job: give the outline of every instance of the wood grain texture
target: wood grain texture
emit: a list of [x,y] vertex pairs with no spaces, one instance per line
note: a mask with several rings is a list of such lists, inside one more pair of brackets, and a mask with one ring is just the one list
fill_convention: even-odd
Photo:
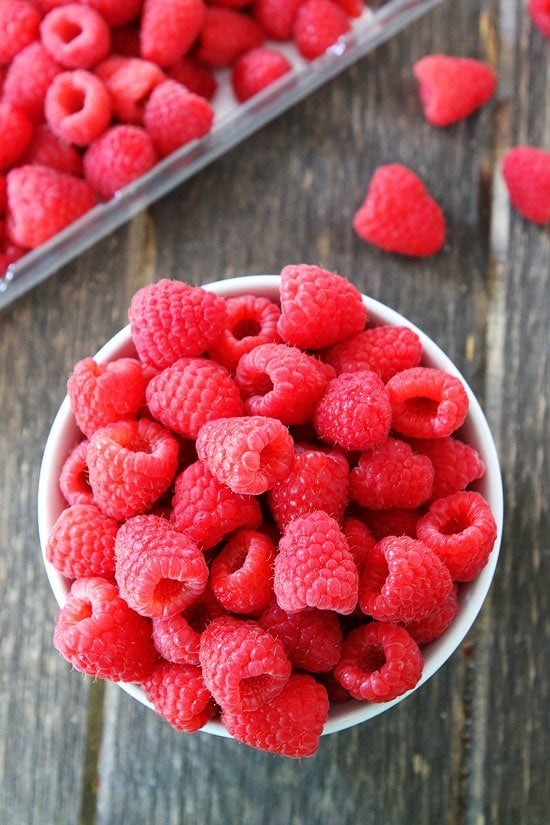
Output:
[[[446,2],[183,185],[8,308],[0,315],[0,658],[0,822],[28,825],[149,825],[157,822],[169,825],[315,825],[356,823],[394,825],[546,825],[547,762],[550,755],[548,587],[548,275],[550,271],[550,231],[526,222],[510,208],[499,168],[506,149],[520,142],[550,148],[550,44],[531,25],[522,0]],[[311,261],[340,272],[373,297],[391,305],[428,332],[456,362],[481,400],[499,447],[506,495],[505,534],[494,586],[473,630],[449,662],[419,691],[391,711],[355,729],[324,738],[315,758],[296,762],[253,751],[237,743],[202,734],[180,735],[114,686],[98,684],[71,670],[51,647],[55,605],[41,567],[34,509],[41,452],[73,362],[92,353],[125,322],[130,297],[139,287],[160,277],[176,277],[193,284],[246,273],[278,272],[285,263]],[[419,172],[445,212],[449,228],[445,250],[430,259],[414,261],[387,255],[362,243],[349,228],[376,165],[394,161],[402,162]],[[500,75],[497,95],[480,112],[448,129],[433,129],[422,118],[411,65],[424,54],[435,51],[479,57],[491,63]]]

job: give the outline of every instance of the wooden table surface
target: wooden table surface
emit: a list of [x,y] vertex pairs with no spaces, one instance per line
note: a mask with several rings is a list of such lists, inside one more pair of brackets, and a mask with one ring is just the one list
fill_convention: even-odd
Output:
[[[258,825],[385,824],[541,825],[548,822],[549,671],[547,399],[548,276],[550,269],[550,233],[511,211],[499,168],[506,148],[524,142],[550,149],[550,42],[530,24],[524,0],[447,1],[237,147],[3,311],[0,317],[0,544],[0,755],[0,822],[9,825],[153,825]],[[505,489],[505,530],[500,560],[489,599],[460,649],[422,689],[388,712],[355,729],[323,738],[316,757],[300,761],[271,756],[207,734],[181,735],[114,686],[96,682],[72,670],[51,646],[56,606],[42,568],[36,525],[37,478],[43,445],[74,361],[89,355],[125,323],[129,300],[137,288],[165,275],[196,283],[242,274],[278,272],[284,264],[300,261],[316,262],[349,278],[363,291],[397,309],[430,334],[456,362],[481,400],[500,452]],[[445,212],[449,230],[444,251],[425,260],[409,260],[371,249],[354,235],[350,224],[376,166],[398,160],[419,172]],[[430,51],[471,56],[488,61],[500,75],[496,98],[469,119],[442,131],[422,120],[411,64]]]

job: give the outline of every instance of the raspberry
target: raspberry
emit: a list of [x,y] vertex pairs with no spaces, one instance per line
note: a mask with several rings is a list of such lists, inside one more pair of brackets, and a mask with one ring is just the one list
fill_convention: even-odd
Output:
[[208,568],[203,555],[196,543],[183,533],[179,532],[164,518],[154,515],[139,515],[129,519],[118,530],[115,543],[116,569],[115,576],[121,595],[136,612],[147,617],[166,617],[178,613],[193,602],[205,589],[208,579]]
[[93,207],[96,203],[93,191],[87,182],[76,177],[41,165],[24,165],[10,170],[7,176],[8,208],[7,217],[7,234],[12,241],[22,247],[35,248],[46,241]]
[[376,543],[376,539],[366,524],[357,518],[348,515],[343,521],[342,526],[342,531],[346,538],[351,553],[360,572],[367,559],[370,552]]
[[423,354],[422,344],[417,333],[407,327],[401,326],[382,325],[364,330],[323,352],[323,360],[334,368],[337,373],[370,370],[376,372],[384,383],[401,370],[419,365]]
[[235,370],[240,358],[245,354],[261,344],[278,343],[282,340],[277,332],[277,323],[280,316],[280,309],[276,304],[267,298],[251,295],[244,295],[226,299],[227,315],[227,322],[226,327],[218,338],[208,350],[209,356],[230,370]]
[[34,127],[33,123],[25,111],[12,103],[0,101],[0,134],[2,134],[2,141],[0,145],[0,170],[8,170],[23,153],[28,146],[32,138]]
[[256,710],[238,711],[223,710],[221,719],[230,734],[239,741],[254,748],[276,754],[293,758],[300,758],[312,756],[318,748],[320,736],[328,716],[329,704],[327,690],[312,677],[306,674],[292,674],[279,695]]
[[550,37],[550,5],[549,0],[529,0],[528,6],[528,10],[532,20],[537,27],[546,37]]
[[54,646],[74,668],[91,676],[112,681],[141,681],[147,677],[158,658],[152,639],[149,621],[132,610],[120,595],[115,584],[101,577],[79,578],[73,583],[65,605],[57,614],[54,635]]
[[257,499],[253,497],[234,493],[225,485],[218,481],[201,462],[197,461],[181,472],[176,479],[174,489],[172,520],[177,529],[185,532],[205,550],[219,543],[225,535],[239,528],[257,529],[262,521],[262,513]]
[[93,494],[88,479],[86,457],[88,444],[88,440],[85,439],[72,449],[62,466],[59,478],[59,486],[62,493],[69,505],[80,504],[93,504]]
[[284,530],[295,517],[307,515],[315,510],[323,510],[338,522],[342,520],[348,501],[348,483],[349,467],[347,459],[340,453],[334,450],[325,450],[297,445],[293,465],[285,478],[275,484],[268,494],[268,501],[271,512],[280,530]]
[[430,460],[426,455],[415,454],[410,446],[399,439],[388,437],[384,442],[361,454],[357,464],[350,472],[350,497],[364,507],[377,509],[416,508],[429,499],[432,493],[434,470]]
[[232,87],[238,101],[243,102],[257,94],[292,69],[292,65],[282,53],[272,48],[258,47],[242,54],[234,63],[231,78]]
[[255,622],[228,616],[222,616],[211,621],[201,635],[199,654],[205,683],[219,705],[225,710],[238,712],[248,710],[255,710],[278,695],[290,677],[291,665],[280,641],[265,631]]
[[294,42],[301,55],[308,60],[312,60],[320,56],[350,30],[350,23],[348,15],[342,6],[331,0],[306,0],[298,8],[294,22],[293,33]]
[[214,362],[199,358],[182,358],[151,379],[147,387],[146,394],[147,403],[153,416],[170,429],[186,438],[196,438],[202,426],[207,422],[215,419],[242,415],[243,407],[237,386],[226,369]]
[[550,152],[530,146],[518,146],[509,150],[504,157],[502,168],[502,172],[512,204],[522,216],[536,223],[544,224],[550,222]]
[[446,599],[425,617],[405,624],[407,631],[419,646],[429,643],[439,637],[450,625],[456,616],[458,611],[458,585],[455,584]]
[[221,605],[229,611],[240,614],[255,614],[264,609],[272,598],[273,568],[276,553],[275,548],[268,536],[260,532],[249,530],[241,530],[226,544],[211,564],[210,582],[212,590]]
[[237,366],[235,379],[244,400],[245,413],[252,415],[265,415],[277,418],[285,424],[292,425],[304,424],[310,420],[316,406],[334,375],[332,368],[324,364],[313,356],[284,344],[263,344],[255,348],[241,358]]
[[145,130],[135,125],[120,124],[110,127],[90,143],[85,153],[83,163],[84,176],[99,196],[107,201],[118,191],[151,169],[156,163],[158,159],[152,140]]
[[358,571],[344,536],[339,527],[338,522],[326,513],[320,510],[304,516],[295,518],[287,527],[279,543],[279,552],[275,560],[274,590],[279,606],[289,612],[303,610],[306,606],[333,611],[346,615],[352,613],[356,606],[358,593]]
[[460,379],[439,369],[424,367],[406,369],[394,376],[386,385],[392,410],[392,428],[404,436],[423,438],[444,437],[450,435],[461,426],[467,415],[469,403],[468,396]]
[[212,70],[208,67],[203,65],[190,55],[186,55],[166,69],[166,74],[168,78],[172,79],[185,86],[192,92],[210,100],[214,98],[218,85],[216,78]]
[[37,164],[49,167],[78,177],[82,177],[82,158],[75,146],[55,135],[46,123],[36,124],[31,140],[23,154],[19,159],[19,165]]
[[281,272],[280,294],[282,314],[278,324],[278,332],[287,344],[305,349],[318,349],[335,344],[361,331],[365,325],[367,314],[361,295],[354,285],[341,276],[312,265],[301,264],[285,266]]
[[118,120],[129,124],[142,125],[145,105],[153,89],[166,79],[162,70],[155,63],[134,57],[122,57],[118,55],[112,55],[95,67],[94,72],[104,83],[110,95],[113,114]]
[[143,362],[161,370],[183,357],[195,357],[201,355],[218,338],[225,326],[227,311],[223,299],[199,287],[192,287],[176,280],[163,279],[141,288],[133,296],[128,313],[133,341],[140,358]]
[[496,75],[490,67],[476,59],[435,54],[426,56],[416,62],[413,67],[413,72],[419,84],[419,93],[424,115],[427,121],[435,126],[443,127],[464,119],[482,106],[493,96],[497,81]]
[[75,504],[64,509],[53,526],[46,545],[46,558],[58,571],[68,578],[72,579],[89,576],[114,577],[115,563],[114,547],[118,524],[115,520],[105,515],[94,504]]
[[412,538],[416,538],[416,526],[420,517],[425,514],[426,510],[422,508],[371,510],[365,508],[361,508],[360,517],[363,520],[377,540],[379,540],[387,536],[399,536],[406,535]]
[[[15,56],[38,37],[41,15],[33,5],[25,0],[4,0],[0,5],[0,65],[10,63]],[[6,133],[2,130],[3,138]]]
[[389,623],[374,621],[352,630],[344,641],[342,655],[333,672],[335,678],[355,699],[373,702],[387,702],[412,689],[416,686],[422,674],[423,660],[418,646],[405,628]]
[[353,373],[343,373],[330,382],[326,391],[316,406],[313,418],[313,422],[318,435],[329,443],[350,450],[365,450],[383,441],[388,435],[392,419],[390,403],[386,388],[376,373],[365,370]]
[[88,437],[98,428],[125,418],[135,417],[144,399],[145,388],[146,384],[141,364],[136,358],[119,358],[107,363],[98,364],[93,358],[89,357],[76,362],[67,383],[67,390],[74,416],[81,431]]
[[121,521],[148,510],[169,487],[176,472],[178,461],[178,444],[174,436],[156,422],[144,418],[137,421],[122,421],[110,424],[95,431],[89,442],[86,455],[89,472],[89,479],[95,501],[103,512]]
[[497,533],[497,526],[489,506],[479,493],[471,491],[460,491],[432,503],[428,511],[417,523],[417,534],[419,539],[436,552],[446,565],[454,581],[467,582],[476,578],[486,564],[495,542]]
[[141,9],[142,4],[142,0],[109,0],[81,0],[84,4],[93,8],[102,16],[111,28],[115,28],[129,23],[137,19]]
[[386,251],[412,257],[426,257],[439,251],[442,247],[445,239],[446,225],[443,213],[437,202],[431,197],[422,180],[413,172],[403,165],[395,163],[378,167],[373,174],[363,203],[354,215],[353,226],[360,238]]
[[294,23],[297,11],[302,1],[303,0],[253,0],[252,7],[252,12],[253,16],[259,23],[263,29],[268,38],[280,41],[286,41],[292,38]]
[[196,442],[197,455],[217,479],[228,486],[234,492],[244,494],[259,495],[287,476],[294,459],[293,441],[286,427],[277,419],[258,416],[221,418],[204,423],[199,431]]
[[219,68],[231,66],[240,55],[251,49],[261,46],[265,39],[264,31],[254,19],[237,10],[207,5],[203,25],[195,52],[195,56],[201,63],[213,68]]
[[423,439],[412,439],[410,443],[413,449],[429,458],[434,469],[434,478],[432,492],[432,499],[441,498],[464,489],[473,481],[482,477],[485,471],[485,465],[477,450],[459,439],[448,436],[443,438]]
[[141,54],[144,58],[162,66],[170,66],[186,54],[194,43],[201,31],[205,15],[205,3],[201,0],[144,0],[141,14],[140,33]]
[[45,48],[57,63],[69,69],[89,69],[106,57],[110,50],[111,42],[109,26],[96,10],[80,3],[70,3],[53,9],[43,18],[40,27],[40,39]]
[[362,567],[359,585],[359,605],[363,613],[379,621],[396,622],[408,622],[423,618],[431,612],[446,599],[452,589],[452,581],[448,570],[437,554],[420,541],[404,536],[388,536],[377,543],[369,553],[366,562]]
[[5,102],[10,102],[23,109],[32,120],[37,123],[43,120],[44,114],[44,102],[46,93],[55,76],[61,72],[62,68],[54,60],[39,41],[34,41],[20,51],[14,58],[9,66],[4,83],[3,98]]
[[343,636],[338,616],[330,611],[307,608],[295,613],[287,613],[273,601],[260,616],[259,622],[263,628],[282,642],[288,657],[293,667],[313,673],[326,672],[331,670],[340,658]]
[[163,158],[177,149],[205,135],[210,131],[214,118],[214,111],[207,99],[190,91],[184,86],[168,78],[153,89],[145,105],[143,117],[143,125],[151,136],[159,153]]
[[78,146],[85,147],[106,129],[111,119],[112,110],[110,96],[104,84],[90,71],[83,69],[77,69],[72,71],[63,72],[55,77],[47,90],[44,105],[46,121],[54,133],[63,139]]
[[173,663],[199,665],[199,653],[200,637],[202,632],[213,618],[227,614],[225,610],[213,595],[208,585],[202,594],[189,606],[179,613],[163,618],[153,618],[152,623],[152,633],[155,646],[163,658]]
[[153,705],[158,714],[177,730],[192,733],[200,729],[215,715],[216,707],[210,693],[206,687],[199,667],[186,664],[181,665],[168,662],[159,662],[142,684],[147,698]]

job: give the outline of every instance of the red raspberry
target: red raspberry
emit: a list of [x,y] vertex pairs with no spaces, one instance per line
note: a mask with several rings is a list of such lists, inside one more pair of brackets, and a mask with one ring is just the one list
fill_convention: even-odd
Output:
[[360,293],[353,284],[340,276],[312,265],[301,264],[285,266],[281,272],[280,293],[282,314],[278,326],[279,334],[287,344],[305,349],[318,349],[330,346],[361,331],[366,323],[367,312]]
[[84,176],[99,196],[106,200],[114,196],[116,192],[129,184],[148,171],[156,164],[158,157],[151,138],[143,128],[133,125],[119,124],[109,128],[91,142],[85,153],[83,162]]
[[147,387],[146,394],[147,403],[153,416],[170,429],[186,438],[196,438],[201,428],[205,423],[216,419],[242,415],[243,407],[237,386],[226,369],[215,362],[200,358],[182,358],[151,379]]
[[244,295],[226,299],[227,315],[227,324],[224,330],[208,351],[209,356],[231,370],[235,370],[240,358],[254,348],[263,344],[278,343],[282,340],[277,332],[277,323],[280,316],[280,309],[276,304],[267,298],[253,295]]
[[370,552],[376,543],[376,539],[366,524],[357,518],[348,515],[343,521],[342,526],[342,531],[346,538],[351,553],[360,572],[367,559]]
[[32,138],[34,127],[33,123],[25,111],[12,103],[0,101],[0,134],[2,134],[2,141],[0,145],[0,171],[9,169],[20,157],[28,146]]
[[374,621],[352,630],[344,641],[342,655],[333,672],[336,679],[355,699],[373,702],[387,702],[412,689],[416,686],[422,674],[423,660],[418,646],[405,628],[393,624]]
[[534,23],[537,27],[546,37],[550,37],[550,4],[549,0],[529,0],[528,9],[530,15]]
[[471,491],[461,491],[431,503],[427,514],[420,519],[417,525],[418,538],[437,553],[447,566],[453,580],[463,582],[471,581],[476,578],[486,564],[495,542],[497,533],[496,523],[488,504],[479,493]]
[[199,287],[193,287],[176,280],[163,279],[141,288],[133,296],[128,313],[133,341],[141,360],[159,370],[169,366],[180,358],[200,356],[218,338],[225,326],[227,315],[225,303],[220,297]]
[[74,416],[81,431],[88,437],[98,428],[122,419],[135,417],[143,402],[146,383],[141,364],[136,358],[119,358],[107,363],[98,364],[93,358],[89,357],[76,362],[67,383],[67,390]]
[[190,55],[186,55],[166,69],[166,76],[185,86],[192,92],[206,98],[208,100],[213,100],[218,87],[217,80],[212,70],[208,67],[203,65]]
[[168,78],[153,89],[145,105],[143,117],[143,125],[151,136],[159,153],[163,158],[183,146],[206,135],[211,129],[214,118],[214,111],[207,99],[190,91],[184,86]]
[[496,75],[490,67],[476,59],[435,54],[426,56],[416,62],[413,67],[413,72],[419,84],[419,93],[426,120],[434,126],[446,126],[466,118],[489,100],[494,93],[497,81]]
[[386,384],[392,411],[392,428],[404,436],[423,438],[444,437],[450,435],[462,425],[468,412],[469,400],[465,388],[459,378],[439,369],[424,367],[415,367],[398,373]]
[[19,165],[37,164],[49,167],[78,177],[82,177],[82,157],[76,147],[55,135],[46,123],[36,124],[31,140],[24,153],[19,159]]
[[223,548],[211,564],[210,583],[213,593],[224,608],[233,613],[242,614],[256,614],[266,607],[273,595],[273,568],[276,552],[273,543],[267,535],[257,531],[241,530],[235,534]]
[[291,665],[280,641],[265,631],[255,622],[228,616],[222,616],[211,621],[201,635],[199,654],[205,683],[221,708],[236,712],[257,709],[278,695],[290,677]]
[[69,579],[91,576],[99,576],[112,579],[115,571],[115,562],[114,547],[118,524],[115,520],[105,515],[94,504],[75,504],[63,510],[53,526],[46,545],[46,558],[56,569]]
[[285,424],[294,425],[304,424],[310,420],[317,404],[334,375],[332,368],[324,364],[316,358],[294,347],[276,343],[260,345],[243,356],[237,366],[235,379],[244,400],[245,413],[252,415],[265,415],[277,418]]
[[172,520],[177,529],[185,532],[205,550],[219,543],[225,535],[239,528],[257,529],[262,521],[262,514],[258,500],[254,497],[233,493],[228,487],[217,480],[201,462],[197,461],[188,467],[176,478],[172,503],[173,511]]
[[312,60],[320,56],[332,46],[350,30],[350,21],[347,13],[341,5],[331,0],[306,0],[298,8],[294,22],[293,37],[297,48],[301,55],[308,60]]
[[[25,0],[3,0],[0,4],[0,65],[10,63],[15,56],[38,37],[41,16],[38,10],[30,3]],[[2,130],[3,138],[6,133]]]
[[340,658],[343,635],[338,617],[334,612],[312,608],[306,608],[295,613],[289,613],[284,610],[273,600],[259,618],[259,622],[263,628],[282,642],[288,657],[294,667],[314,673],[330,671]]
[[201,0],[144,0],[141,14],[140,33],[141,54],[144,58],[164,67],[169,66],[177,61],[187,53],[201,32],[205,16],[205,3]]
[[485,471],[485,465],[477,450],[459,439],[448,436],[443,438],[423,439],[412,439],[410,443],[413,449],[429,458],[434,469],[434,478],[432,492],[432,499],[441,498],[464,489],[473,481],[483,476]]
[[379,621],[398,622],[406,622],[420,619],[427,615],[445,600],[452,589],[452,581],[448,570],[437,554],[420,541],[404,536],[388,536],[377,543],[369,553],[366,562],[362,567],[359,585],[359,605],[363,613]]
[[267,37],[280,41],[286,41],[292,38],[294,23],[297,11],[303,0],[253,0],[252,7],[252,14],[262,27]]
[[93,494],[88,479],[88,475],[86,459],[88,441],[86,438],[73,448],[63,464],[59,478],[59,486],[62,493],[69,505],[82,504],[93,504]]
[[63,139],[78,146],[86,146],[106,129],[111,119],[111,100],[105,85],[90,71],[81,69],[61,73],[54,78],[47,91],[44,104],[46,121],[54,133]]
[[119,55],[112,55],[95,67],[94,72],[104,83],[110,95],[113,114],[120,122],[142,125],[145,106],[150,94],[155,87],[165,80],[165,74],[156,64],[136,57],[123,57]]
[[361,454],[357,464],[350,472],[350,497],[364,507],[377,509],[416,508],[429,499],[432,493],[434,470],[430,460],[426,455],[415,454],[409,445],[399,439],[388,437],[384,442]]
[[360,518],[363,520],[377,540],[379,540],[387,536],[400,536],[405,535],[416,539],[416,526],[420,517],[425,514],[426,510],[422,508],[371,510],[364,508],[360,508]]
[[455,584],[446,599],[431,612],[426,616],[418,620],[406,623],[405,626],[408,632],[414,640],[419,646],[429,643],[442,635],[444,631],[448,628],[456,616],[458,611],[458,585]]
[[503,159],[502,172],[512,204],[522,216],[536,223],[544,224],[550,222],[550,152],[530,146],[518,146],[509,150]]
[[417,333],[407,327],[401,326],[382,325],[364,330],[323,352],[323,360],[334,368],[337,373],[370,370],[376,372],[385,384],[398,371],[419,365],[423,354],[422,344]]
[[197,455],[210,470],[217,479],[228,486],[234,492],[244,494],[259,495],[287,476],[294,460],[294,443],[286,427],[277,419],[259,416],[220,418],[207,422],[201,427],[196,440]]
[[188,607],[179,613],[163,618],[153,618],[152,623],[152,633],[155,646],[163,658],[173,663],[199,665],[199,653],[200,637],[203,631],[213,618],[223,615],[227,612],[213,595],[208,585],[202,594]]
[[323,510],[340,523],[348,502],[348,485],[349,467],[347,459],[340,453],[335,450],[324,450],[307,446],[297,445],[293,465],[286,477],[277,483],[268,493],[268,501],[271,512],[280,530],[284,530],[295,517],[307,515],[315,510]]
[[40,27],[40,38],[45,48],[57,63],[69,69],[89,69],[105,58],[110,50],[111,44],[110,29],[102,16],[94,9],[80,3],[70,3],[53,9],[43,18]]
[[147,617],[166,617],[178,613],[193,602],[205,589],[208,579],[208,568],[203,555],[196,543],[183,533],[179,532],[164,518],[154,515],[138,515],[125,522],[119,529],[115,540],[116,579],[121,595],[136,612]]
[[326,391],[318,403],[314,412],[313,421],[316,431],[321,438],[329,443],[350,450],[365,450],[385,440],[388,435],[392,419],[390,403],[386,387],[376,373],[367,370],[353,373],[343,373],[330,382]]
[[388,252],[414,257],[424,257],[434,254],[442,248],[445,238],[446,227],[444,215],[437,202],[431,197],[422,180],[413,172],[403,165],[395,163],[377,167],[370,182],[364,202],[354,216],[353,226],[357,234],[364,240]]
[[207,6],[203,27],[198,42],[195,55],[200,62],[210,67],[218,68],[231,66],[240,55],[253,48],[261,46],[265,39],[264,31],[256,21],[244,13],[233,9],[214,6]]
[[263,47],[257,47],[239,56],[233,65],[231,80],[233,90],[238,101],[243,102],[257,94],[292,69],[292,65],[285,55],[275,49]]
[[147,677],[159,657],[152,640],[149,621],[132,610],[120,595],[115,584],[101,577],[79,578],[73,583],[66,603],[57,616],[54,634],[54,646],[74,668],[91,676],[111,681],[141,681]]
[[137,19],[141,9],[143,0],[110,0],[81,0],[84,4],[93,8],[103,17],[111,28],[115,28],[132,22]]
[[346,615],[352,613],[356,606],[358,594],[358,571],[344,536],[339,527],[338,522],[326,513],[320,510],[304,516],[295,518],[287,527],[279,543],[279,552],[275,561],[274,591],[280,607],[289,612],[303,610],[306,606],[333,611]]
[[153,705],[158,714],[177,730],[192,733],[200,729],[215,715],[216,707],[210,693],[206,687],[199,667],[186,664],[181,665],[168,662],[159,662],[142,684],[147,698]]
[[8,69],[3,88],[3,99],[23,109],[32,120],[37,123],[43,120],[45,95],[53,79],[62,71],[62,67],[58,65],[39,41],[34,41],[24,48],[15,56]]
[[156,422],[144,418],[137,421],[122,421],[105,426],[94,432],[89,442],[86,456],[89,472],[89,478],[95,501],[104,512],[117,520],[122,521],[149,509],[169,487],[176,472],[178,461],[178,444],[174,436]]
[[293,758],[302,758],[312,756],[317,750],[324,725],[328,717],[329,703],[326,689],[312,677],[306,674],[293,674],[277,696],[256,710],[238,711],[223,710],[221,719],[226,728],[237,740],[254,748],[276,754]]
[[96,201],[92,190],[87,182],[76,177],[41,165],[25,165],[11,170],[7,176],[8,206],[7,219],[7,235],[14,243],[26,248],[35,248],[46,241],[93,207]]
[[350,17],[360,17],[364,11],[365,7],[363,0],[335,0],[346,12]]

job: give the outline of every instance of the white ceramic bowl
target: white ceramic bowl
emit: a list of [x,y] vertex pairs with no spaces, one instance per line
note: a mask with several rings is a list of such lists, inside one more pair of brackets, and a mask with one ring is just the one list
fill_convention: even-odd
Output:
[[[460,645],[476,618],[487,595],[496,567],[501,540],[503,519],[503,495],[500,469],[496,449],[488,424],[480,406],[464,378],[444,352],[425,334],[400,314],[371,298],[363,296],[371,324],[407,325],[420,336],[424,350],[423,365],[442,369],[457,376],[462,380],[470,400],[469,414],[460,432],[461,437],[478,451],[487,467],[484,477],[471,486],[483,495],[491,507],[498,529],[495,545],[487,564],[475,581],[461,586],[459,598],[459,611],[451,626],[436,640],[423,648],[424,666],[422,677],[414,690],[418,690],[446,661]],[[65,398],[53,422],[45,448],[40,472],[38,494],[38,519],[40,540],[46,573],[58,604],[62,606],[66,600],[70,584],[45,558],[45,546],[52,526],[66,504],[59,490],[58,479],[63,464],[69,452],[81,438],[70,408],[69,399]],[[370,719],[387,710],[408,696],[412,691],[385,703],[364,703],[353,701],[332,705],[323,734],[339,731]],[[279,276],[269,275],[239,277],[207,284],[204,288],[224,297],[235,296],[246,292],[278,299]],[[101,362],[135,354],[128,325],[108,341],[94,357]],[[121,688],[147,707],[152,708],[141,689],[133,684],[119,683]],[[212,720],[202,730],[212,734],[229,737],[229,733],[218,720]]]

